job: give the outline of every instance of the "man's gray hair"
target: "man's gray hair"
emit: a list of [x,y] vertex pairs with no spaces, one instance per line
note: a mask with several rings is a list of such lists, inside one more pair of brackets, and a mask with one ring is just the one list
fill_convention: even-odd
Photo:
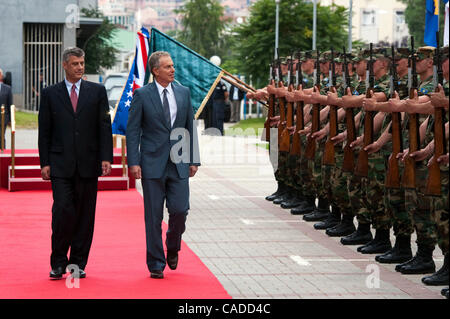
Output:
[[85,56],[85,54],[83,50],[77,47],[69,47],[65,49],[63,53],[63,62],[67,62],[69,60],[70,56],[83,57]]
[[156,52],[152,53],[149,59],[149,65],[151,73],[153,74],[153,68],[159,68],[160,64],[160,58],[163,56],[169,56],[170,58],[170,54],[168,52],[164,51],[154,51]]

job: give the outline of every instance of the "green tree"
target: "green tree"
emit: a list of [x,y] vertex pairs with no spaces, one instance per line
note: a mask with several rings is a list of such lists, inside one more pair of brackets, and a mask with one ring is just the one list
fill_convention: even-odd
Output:
[[[414,37],[416,47],[424,45],[425,16],[426,14],[426,1],[422,0],[399,0],[407,5],[405,11],[405,19],[409,29],[409,33]],[[444,30],[444,5],[443,1],[439,1],[440,5],[440,27],[439,25],[440,30]],[[441,45],[443,42],[443,32],[441,32]]]
[[218,0],[188,0],[181,8],[173,11],[182,16],[181,21],[182,29],[177,35],[177,40],[181,42],[201,55],[208,58],[214,55],[222,56],[226,49],[225,44],[227,37],[224,33],[227,21],[224,17],[224,9]]
[[[233,54],[232,61],[227,61],[227,65],[238,69],[247,76],[252,75],[253,81],[258,87],[266,84],[269,70],[268,66],[273,59],[275,42],[275,18],[276,6],[274,0],[258,0],[250,9],[250,15],[247,21],[233,30],[235,35],[233,42]],[[290,55],[295,50],[312,50],[313,4],[302,0],[281,0],[280,4],[279,19],[279,50],[280,56]],[[344,7],[335,5],[322,7],[319,3],[317,7],[317,49],[322,50],[328,50],[332,47],[339,48],[347,44],[347,34],[348,13]]]
[[81,14],[90,18],[101,18],[103,21],[98,30],[82,43],[76,44],[85,51],[85,61],[86,59],[85,72],[88,74],[93,74],[100,73],[102,68],[112,68],[116,62],[116,55],[119,51],[110,43],[116,29],[114,25],[110,23],[98,9],[90,7],[89,9],[85,8],[81,9]]

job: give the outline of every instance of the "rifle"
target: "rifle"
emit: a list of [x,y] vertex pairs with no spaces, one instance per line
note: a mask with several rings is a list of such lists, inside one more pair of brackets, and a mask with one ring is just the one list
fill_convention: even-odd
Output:
[[[279,99],[278,97],[278,105],[280,113],[280,121],[278,127],[278,143],[279,149],[280,151],[282,136],[282,132],[284,131],[285,127],[286,116],[284,115],[286,114],[285,109],[285,103],[286,101],[284,97],[280,97]],[[284,84],[282,79],[281,68],[281,62],[279,58],[278,61],[278,76],[279,74],[278,83],[278,87],[284,87]]]
[[[269,104],[267,118],[264,124],[265,131],[266,135],[266,141],[270,143],[270,118],[274,116],[275,114],[275,109],[274,111],[275,105],[275,95],[270,93],[269,98]],[[275,61],[273,61],[270,67],[270,72],[271,78],[269,79],[270,83],[270,85],[276,85],[276,78],[275,71],[276,65]]]
[[[353,108],[346,108],[345,111],[345,117],[347,133],[347,137],[346,144],[344,147],[344,154],[342,170],[346,172],[353,172],[355,166],[354,153],[352,149],[351,150],[350,145],[356,138],[356,130],[354,116]],[[344,92],[346,92],[347,88],[351,87],[350,77],[349,74],[347,61],[346,50],[343,46],[344,62],[344,79],[343,83],[344,87]]]
[[[281,135],[280,150],[280,151],[289,152],[290,150],[290,134],[288,128],[293,126],[293,116],[294,118],[293,109],[293,103],[291,102],[287,102],[287,111],[285,115],[286,117],[286,125]],[[288,83],[288,92],[292,92],[294,88],[294,85],[292,80],[293,70],[293,55],[292,55],[290,60],[289,60]]]
[[[327,141],[326,141],[323,155],[323,159],[322,163],[325,165],[335,165],[335,147],[333,141],[330,139],[334,137],[338,134],[337,105],[330,105],[329,118],[329,133]],[[330,90],[334,93],[336,93],[336,87],[335,89],[336,81],[335,67],[334,56],[334,51],[332,47],[331,52],[331,67],[330,86]]]
[[[303,111],[304,105],[304,101],[299,101],[295,103],[296,111],[296,125],[295,132],[292,139],[292,145],[291,149],[290,154],[300,156],[301,154],[301,138],[297,131],[304,130],[304,115]],[[298,91],[303,83],[303,76],[301,66],[302,66],[300,50],[297,54],[298,59],[296,71],[296,82],[295,84]]]
[[[368,177],[368,153],[363,149],[367,146],[373,143],[373,111],[366,111],[364,121],[364,144],[359,153],[357,163],[355,170],[355,175],[364,177]],[[370,59],[367,65],[368,71],[368,86],[366,92],[366,98],[371,98],[372,96],[370,92],[373,90],[374,84],[373,59],[373,45],[374,44],[370,43]]]
[[[409,118],[408,122],[409,128],[409,153],[411,153],[420,150],[420,141],[419,122],[418,113],[409,114]],[[402,177],[402,187],[411,189],[416,187],[416,161],[408,155],[405,161],[405,166],[404,173]],[[410,57],[411,65],[411,87],[409,93],[409,98],[413,100],[415,91],[418,87],[418,82],[416,70],[416,56],[414,50],[414,39],[415,38],[411,37],[411,53]]]
[[[310,160],[314,160],[315,156],[316,146],[316,140],[310,136],[319,130],[320,124],[320,104],[315,103],[312,107],[311,131],[310,135],[307,139],[305,154],[305,157]],[[314,69],[315,74],[314,92],[320,92],[320,77],[319,50],[317,50],[317,58],[315,64],[315,71]]]
[[[401,114],[398,112],[393,112],[392,115],[391,127],[392,131],[392,147],[393,151],[388,161],[387,173],[386,174],[385,186],[389,188],[400,188],[400,173],[398,161],[397,154],[403,152],[403,144],[401,126]],[[391,80],[390,97],[393,98],[397,90],[398,84],[398,78],[396,69],[395,56],[395,52],[393,44],[391,48],[392,52],[392,58],[390,72]]]
[[[447,152],[446,148],[447,144],[445,141],[445,124],[443,119],[445,118],[445,110],[442,108],[436,108],[434,116],[434,143],[435,141],[434,157],[429,168],[426,189],[426,194],[440,196],[441,194],[441,174],[439,164],[437,160],[439,157]],[[437,45],[434,58],[434,71],[437,82],[435,91],[437,92],[438,90],[437,84],[443,84],[443,74],[440,51],[439,34],[438,30],[436,35],[437,39]]]

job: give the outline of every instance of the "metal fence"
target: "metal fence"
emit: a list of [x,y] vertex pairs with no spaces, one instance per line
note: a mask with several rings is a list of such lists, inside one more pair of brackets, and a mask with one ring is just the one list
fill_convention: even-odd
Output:
[[34,111],[38,111],[39,101],[41,90],[47,86],[55,84],[63,79],[62,57],[63,47],[63,24],[24,23],[24,66],[23,83],[24,87],[23,92],[23,106],[25,110]]

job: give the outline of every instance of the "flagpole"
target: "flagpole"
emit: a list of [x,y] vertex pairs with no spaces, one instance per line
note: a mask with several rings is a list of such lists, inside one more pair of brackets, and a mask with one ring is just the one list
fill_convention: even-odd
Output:
[[232,78],[236,81],[247,87],[249,89],[253,91],[256,91],[256,89],[255,89],[251,86],[247,84],[241,80],[237,78],[227,71],[225,70],[222,71],[226,74],[226,75],[231,77]]
[[[239,88],[246,91],[248,94],[248,92],[252,92],[253,93],[251,90],[230,79],[225,76],[222,76],[222,79]],[[259,100],[257,100],[259,103],[267,107],[269,106],[266,103]]]
[[218,83],[222,77],[223,77],[224,73],[222,70],[217,77],[213,84],[209,90],[207,94],[203,100],[201,104],[194,117],[195,119],[199,119],[198,118],[202,112],[204,107],[209,99]]
[[316,50],[316,42],[317,24],[317,0],[313,0],[313,37],[312,50]]
[[351,54],[352,48],[352,10],[353,2],[354,1],[350,0],[349,9],[349,14],[348,31],[348,52],[350,52]]

